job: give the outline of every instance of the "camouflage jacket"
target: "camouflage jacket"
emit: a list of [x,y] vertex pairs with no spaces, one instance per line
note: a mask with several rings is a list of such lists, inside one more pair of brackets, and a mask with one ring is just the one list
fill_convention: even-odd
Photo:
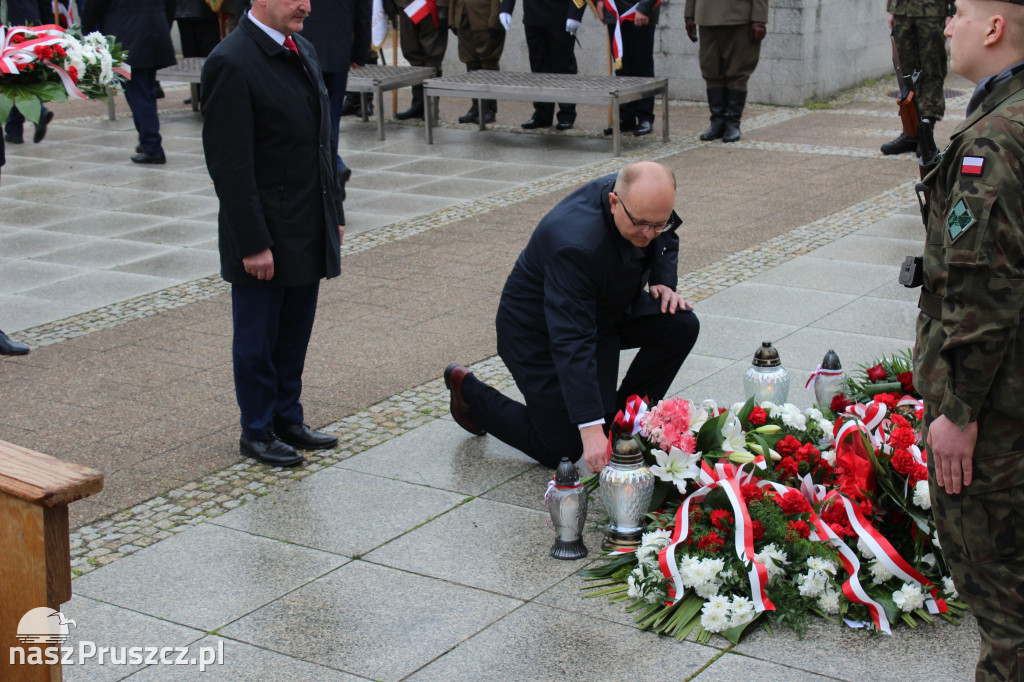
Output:
[[[930,207],[923,263],[924,281],[914,357],[914,383],[932,409],[946,416],[961,429],[977,420],[980,434],[975,451],[975,482],[965,491],[975,494],[1024,483],[1024,214],[1024,72],[1019,72],[995,88],[954,132],[938,167],[924,179],[929,188]],[[926,313],[928,296],[938,317]]]
[[953,2],[945,0],[887,0],[887,12],[895,15],[921,17],[940,17],[953,16],[955,12],[955,7]]

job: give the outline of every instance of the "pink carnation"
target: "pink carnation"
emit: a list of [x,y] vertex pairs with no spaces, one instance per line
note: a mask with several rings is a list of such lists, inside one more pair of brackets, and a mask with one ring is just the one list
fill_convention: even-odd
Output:
[[641,433],[655,442],[659,448],[666,451],[674,447],[686,453],[695,453],[696,439],[690,431],[692,420],[690,403],[686,400],[679,398],[670,398],[661,401],[647,413],[641,426]]

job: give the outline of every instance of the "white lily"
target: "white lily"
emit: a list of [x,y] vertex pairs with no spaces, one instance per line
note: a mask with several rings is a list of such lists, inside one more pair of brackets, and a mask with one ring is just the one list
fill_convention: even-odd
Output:
[[746,445],[745,435],[742,429],[739,419],[730,413],[722,427],[723,442],[722,447],[723,451],[728,452],[745,449]]
[[691,422],[689,429],[692,433],[697,434],[703,425],[708,419],[708,411],[702,406],[697,405],[691,401],[688,401],[690,406]]
[[701,453],[688,454],[676,448],[671,448],[668,453],[658,449],[651,450],[657,463],[650,467],[651,472],[660,479],[671,482],[682,492],[686,492],[687,482],[698,477],[700,472]]

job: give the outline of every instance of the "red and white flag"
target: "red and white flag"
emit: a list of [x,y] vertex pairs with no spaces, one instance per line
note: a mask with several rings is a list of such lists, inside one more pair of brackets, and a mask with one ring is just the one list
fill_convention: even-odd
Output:
[[[625,12],[619,15],[615,6],[615,0],[610,0],[604,4],[604,12],[609,12],[615,17],[614,28],[614,32],[612,42],[612,53],[614,61],[615,70],[622,69],[622,63],[623,43],[621,29],[622,22],[627,21],[635,21],[639,3],[636,3]],[[660,5],[661,0],[656,0],[652,7],[652,10]]]
[[403,10],[415,25],[424,19],[428,15],[432,17],[435,27],[438,27],[437,5],[435,0],[415,0]]
[[966,156],[963,158],[961,172],[966,175],[981,175],[983,170],[984,161],[984,157],[978,157]]

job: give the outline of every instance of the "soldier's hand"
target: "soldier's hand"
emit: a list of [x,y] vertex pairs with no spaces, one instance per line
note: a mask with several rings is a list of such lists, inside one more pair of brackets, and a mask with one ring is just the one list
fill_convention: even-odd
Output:
[[635,15],[634,24],[639,27],[645,26],[649,24],[649,19],[648,15],[646,15],[636,10]]
[[688,18],[690,17],[684,19],[685,24],[685,28],[687,35],[692,42],[696,43],[698,40],[697,26],[694,18]]
[[260,252],[243,257],[243,265],[245,272],[255,277],[259,280],[271,280],[274,275],[274,263],[272,251],[268,248]]
[[762,22],[751,22],[749,29],[749,35],[751,43],[759,43],[766,35],[766,25]]
[[571,35],[575,36],[577,33],[581,25],[581,22],[571,18],[566,18],[566,31]]
[[944,415],[940,415],[928,428],[927,442],[930,456],[934,464],[937,484],[951,494],[959,494],[962,488],[970,485],[973,479],[973,454],[977,440],[978,426],[977,422],[970,422],[962,431]]

